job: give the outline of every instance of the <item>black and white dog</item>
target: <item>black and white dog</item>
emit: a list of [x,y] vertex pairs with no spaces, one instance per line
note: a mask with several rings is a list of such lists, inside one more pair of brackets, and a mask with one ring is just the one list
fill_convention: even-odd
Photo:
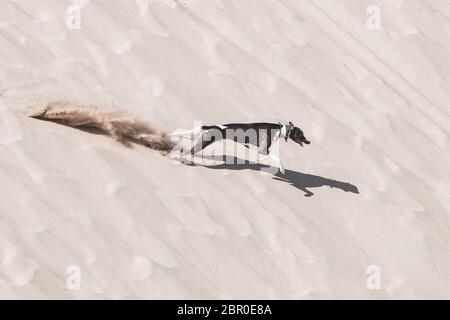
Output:
[[270,153],[270,147],[282,137],[287,142],[289,138],[303,147],[303,144],[310,144],[310,141],[305,138],[303,131],[294,125],[291,121],[288,125],[269,123],[251,123],[247,124],[241,123],[234,123],[219,125],[202,126],[189,131],[171,133],[169,136],[182,136],[200,134],[200,141],[190,150],[190,154],[194,155],[208,146],[213,143],[225,139],[231,140],[242,144],[248,148],[252,146],[257,148],[259,153],[276,161],[281,172],[284,173],[284,169],[278,156]]

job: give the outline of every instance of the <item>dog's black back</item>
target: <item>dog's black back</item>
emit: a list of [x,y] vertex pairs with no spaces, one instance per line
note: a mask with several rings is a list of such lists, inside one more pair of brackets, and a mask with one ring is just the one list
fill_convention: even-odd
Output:
[[[271,123],[230,123],[219,126],[202,126],[202,130],[208,130],[204,135],[201,142],[190,151],[193,154],[205,148],[214,142],[219,140],[219,138],[224,139],[230,139],[236,142],[246,145],[253,145],[259,148],[261,153],[268,154],[273,140],[274,140],[275,135],[279,134],[279,131],[283,125]],[[243,136],[238,135],[242,132]],[[261,149],[262,142],[264,144]]]

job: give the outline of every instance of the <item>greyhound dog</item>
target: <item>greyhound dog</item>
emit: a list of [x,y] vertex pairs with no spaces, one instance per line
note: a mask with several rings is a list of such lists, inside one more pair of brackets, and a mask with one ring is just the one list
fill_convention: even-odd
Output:
[[305,138],[303,131],[291,122],[287,125],[271,123],[251,123],[247,124],[241,123],[234,123],[219,125],[202,126],[188,131],[171,133],[167,136],[182,136],[200,134],[200,141],[190,150],[190,154],[194,155],[213,143],[225,139],[231,140],[242,144],[248,148],[251,146],[257,148],[259,153],[276,161],[281,172],[284,174],[284,169],[280,160],[277,156],[270,153],[270,147],[282,137],[287,142],[289,138],[303,147],[303,144],[310,144],[310,141]]

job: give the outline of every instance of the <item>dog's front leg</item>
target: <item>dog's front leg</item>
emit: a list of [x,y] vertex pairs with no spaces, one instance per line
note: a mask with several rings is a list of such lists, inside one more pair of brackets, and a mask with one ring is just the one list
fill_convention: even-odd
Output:
[[269,162],[276,162],[276,164],[278,167],[281,174],[285,174],[285,170],[283,165],[280,159],[276,156],[272,154],[267,154],[259,153],[259,161],[262,162],[263,162],[267,159],[272,160]]
[[[278,167],[281,174],[285,174],[285,171],[281,161],[278,155],[279,153],[279,144],[278,140],[279,136],[277,135],[275,135],[268,145],[267,150],[267,154],[270,159],[276,162],[276,164]],[[272,145],[273,147],[271,151],[270,148]],[[273,150],[274,148],[277,150]]]
[[285,170],[283,165],[280,159],[279,162],[279,166],[280,170],[283,175],[285,174]]
[[270,158],[274,160],[277,164],[281,173],[281,174],[285,174],[285,171],[281,161],[278,157],[272,154],[270,154]]

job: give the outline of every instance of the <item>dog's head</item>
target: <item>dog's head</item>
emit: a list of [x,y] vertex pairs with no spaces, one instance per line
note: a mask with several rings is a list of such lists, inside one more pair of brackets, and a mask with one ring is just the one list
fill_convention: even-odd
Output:
[[301,147],[303,147],[303,143],[308,144],[310,144],[310,142],[304,135],[303,131],[299,128],[294,126],[295,125],[291,122],[289,122],[289,138],[296,142],[296,143],[300,144]]

